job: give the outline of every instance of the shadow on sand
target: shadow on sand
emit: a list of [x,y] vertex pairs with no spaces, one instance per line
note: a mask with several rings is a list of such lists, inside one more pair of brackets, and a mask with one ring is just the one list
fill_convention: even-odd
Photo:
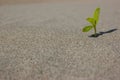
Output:
[[104,32],[100,32],[95,35],[93,34],[88,37],[91,37],[96,38],[104,34],[111,33],[119,29],[112,29]]

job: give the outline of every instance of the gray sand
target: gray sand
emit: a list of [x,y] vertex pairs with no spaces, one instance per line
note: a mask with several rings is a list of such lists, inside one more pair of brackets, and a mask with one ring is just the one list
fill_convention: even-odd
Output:
[[[110,3],[97,1],[96,2],[76,3],[60,3],[28,4],[10,5],[0,6],[0,80],[120,80],[120,30],[120,11],[119,6],[120,8],[119,1],[109,2]],[[84,26],[88,24],[85,19],[90,16],[92,16],[94,9],[99,6],[101,9],[100,21],[97,27],[97,32],[103,32],[108,31],[112,29],[117,29],[116,31],[109,33],[103,34],[97,38],[93,38],[87,37],[93,33],[93,31],[86,33],[84,33],[81,31]]]

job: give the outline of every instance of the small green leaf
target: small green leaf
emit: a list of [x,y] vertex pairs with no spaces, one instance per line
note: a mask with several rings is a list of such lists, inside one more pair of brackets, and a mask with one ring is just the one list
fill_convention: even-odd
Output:
[[94,27],[96,25],[95,22],[94,18],[87,18],[86,20],[92,24]]
[[85,32],[91,31],[90,30],[94,27],[90,25],[91,26],[85,26],[82,31]]
[[96,9],[94,13],[94,18],[96,22],[96,25],[99,19],[100,12],[100,8],[96,8]]

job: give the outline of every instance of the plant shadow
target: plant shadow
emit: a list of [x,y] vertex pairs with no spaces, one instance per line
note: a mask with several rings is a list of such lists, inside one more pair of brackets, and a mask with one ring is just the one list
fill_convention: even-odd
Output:
[[90,35],[89,37],[93,37],[96,38],[104,34],[111,33],[119,29],[112,29],[104,32],[100,32],[95,35],[95,34]]

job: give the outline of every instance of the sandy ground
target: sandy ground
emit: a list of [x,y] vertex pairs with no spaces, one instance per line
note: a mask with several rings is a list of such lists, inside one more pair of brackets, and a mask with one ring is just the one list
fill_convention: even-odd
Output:
[[[107,2],[98,0],[94,2],[85,2],[87,3],[81,2],[74,3],[69,2],[65,3],[51,3],[35,4],[37,3],[31,4],[7,5],[0,6],[0,80],[120,80],[120,23],[120,11],[119,6],[120,8],[119,1],[111,1]],[[86,33],[84,33],[81,31],[84,26],[88,24],[85,19],[90,16],[92,16],[93,11],[96,7],[100,7],[101,9],[100,21],[97,27],[97,32],[107,32],[97,38],[87,37],[93,33],[93,31]],[[106,33],[111,30],[116,28],[116,31],[110,33]]]

